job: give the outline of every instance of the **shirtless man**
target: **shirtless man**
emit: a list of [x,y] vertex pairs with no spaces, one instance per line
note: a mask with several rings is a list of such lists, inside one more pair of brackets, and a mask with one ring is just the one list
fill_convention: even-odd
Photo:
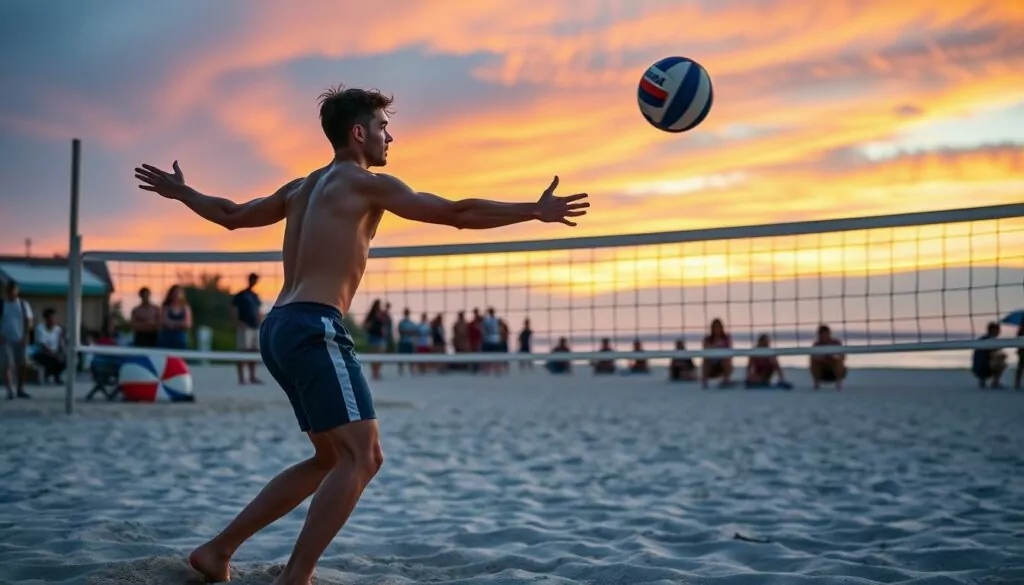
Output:
[[534,203],[507,203],[481,199],[449,200],[430,193],[417,192],[393,176],[369,172],[368,168],[386,165],[388,148],[393,139],[388,130],[390,99],[376,91],[337,88],[320,95],[320,124],[335,153],[331,163],[304,178],[293,180],[269,196],[238,204],[223,198],[204,195],[187,185],[176,160],[171,174],[146,163],[134,170],[140,188],[184,204],[200,216],[229,229],[262,227],[286,220],[283,244],[284,283],[275,306],[260,327],[260,351],[267,368],[287,394],[301,430],[309,435],[315,454],[277,475],[224,530],[190,554],[190,564],[209,581],[229,581],[229,560],[242,543],[313,495],[307,517],[287,564],[275,584],[309,584],[319,558],[347,520],[361,494],[382,465],[383,457],[371,394],[354,351],[353,341],[342,321],[364,273],[371,239],[385,210],[408,220],[471,229],[490,229],[533,220],[575,226],[570,219],[586,214],[586,194],[556,196],[557,176]]

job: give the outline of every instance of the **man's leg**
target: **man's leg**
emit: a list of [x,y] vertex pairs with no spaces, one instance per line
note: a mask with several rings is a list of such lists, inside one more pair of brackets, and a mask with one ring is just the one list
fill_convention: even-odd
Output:
[[325,436],[308,434],[315,448],[314,456],[286,469],[271,480],[261,491],[235,518],[232,522],[213,538],[193,551],[189,558],[191,565],[213,583],[229,580],[229,561],[239,547],[257,532],[293,510],[316,491],[326,476],[336,464],[337,454],[332,443]]
[[262,382],[256,375],[256,371],[258,366],[258,362],[254,361],[248,363],[249,376],[249,380],[251,384],[261,384]]
[[835,372],[836,382],[836,387],[839,392],[843,389],[843,383],[847,374],[847,371],[844,360],[839,358],[834,358],[833,368]]
[[731,378],[733,370],[732,358],[724,358],[722,362],[722,378],[721,386],[728,386],[731,382]]
[[820,390],[822,375],[822,364],[820,358],[816,359],[816,356],[811,356],[810,361],[810,371],[813,381],[813,390]]
[[[372,380],[381,380],[381,368],[382,364],[380,362],[374,361],[371,365]],[[376,354],[383,353],[376,340],[371,340],[370,353]]]
[[[236,341],[235,346],[235,350],[239,352],[249,351],[249,348],[245,334],[245,331],[240,323],[235,324]],[[238,361],[236,365],[238,384],[243,386],[245,383],[245,375],[244,377],[245,366],[244,362]]]
[[3,341],[0,345],[0,371],[2,373],[7,391],[7,397],[9,400],[14,398],[14,389],[12,377],[12,372],[14,360],[13,355],[13,349],[10,344]]
[[1007,367],[1005,361],[999,363],[993,370],[993,375],[991,379],[991,389],[998,389],[1002,388],[1001,382],[1001,378]]
[[27,363],[27,345],[23,342],[14,345],[13,350],[14,359],[11,368],[11,374],[16,380],[17,392],[17,396],[23,398],[30,398],[30,395],[25,391],[24,386],[25,377],[23,371]]
[[382,465],[383,457],[379,442],[379,429],[376,419],[353,422],[319,434],[332,444],[338,454],[335,464],[317,490],[311,502],[306,519],[290,558],[281,574],[275,582],[276,585],[307,584],[311,581],[316,564],[330,543],[341,529],[354,509],[360,496]]

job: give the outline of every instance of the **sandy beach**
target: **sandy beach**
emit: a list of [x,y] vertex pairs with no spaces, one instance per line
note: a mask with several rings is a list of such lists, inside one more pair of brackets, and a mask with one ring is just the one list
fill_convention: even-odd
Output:
[[[661,372],[646,376],[596,378],[583,371],[571,377],[515,372],[506,378],[454,375],[399,378],[391,368],[375,386],[386,464],[319,566],[320,584],[473,583],[718,584],[733,585],[819,583],[1010,584],[1024,581],[1024,392],[979,392],[965,370],[855,370],[844,392],[811,392],[806,373],[791,372],[796,391],[700,391],[696,385],[669,385]],[[34,398],[0,404],[0,584],[169,584],[200,582],[183,561],[186,552],[223,526],[275,473],[311,452],[277,386],[237,387],[232,367],[195,368],[196,404],[77,403],[74,417],[64,417],[62,388],[33,388]],[[270,583],[289,553],[306,511],[305,505],[246,543],[235,559],[233,581],[244,584]]]

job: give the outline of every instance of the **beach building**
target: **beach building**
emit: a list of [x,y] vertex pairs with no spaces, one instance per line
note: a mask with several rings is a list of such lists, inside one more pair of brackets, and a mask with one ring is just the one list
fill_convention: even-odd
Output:
[[[61,257],[0,256],[0,286],[5,286],[8,281],[12,280],[18,283],[21,295],[31,306],[38,322],[44,309],[51,308],[56,310],[58,322],[65,323],[68,315],[67,302],[69,283],[69,272],[67,258]],[[110,314],[110,299],[114,289],[112,279],[105,262],[87,262],[82,271],[82,307],[81,324],[84,331],[99,331]]]

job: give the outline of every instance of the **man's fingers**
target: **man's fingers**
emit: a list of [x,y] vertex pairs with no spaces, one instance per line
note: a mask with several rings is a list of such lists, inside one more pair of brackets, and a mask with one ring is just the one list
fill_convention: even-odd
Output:
[[568,226],[574,227],[577,225],[576,223],[563,218],[563,219],[560,220],[560,224],[561,223]]
[[172,165],[172,167],[174,171],[176,177],[180,179],[183,178],[183,174],[181,170],[177,160],[175,160]]
[[567,205],[566,208],[571,210],[576,209],[580,209],[589,208],[590,204],[587,202],[583,203],[578,203]]
[[135,173],[137,177],[145,177],[151,180],[162,180],[166,177],[150,171],[143,168],[136,168]]
[[581,216],[586,215],[587,211],[571,211],[564,214],[568,217],[577,217]]
[[150,174],[145,174],[137,172],[135,175],[135,178],[141,181],[154,185],[163,180]]
[[560,199],[566,202],[571,202],[580,200],[588,197],[588,193],[579,193],[571,195],[562,197]]
[[555,175],[550,185],[545,191],[546,194],[552,194],[558,186],[559,182],[559,176]]
[[156,187],[151,186],[147,185],[139,185],[138,187],[139,189],[149,191],[156,192],[158,191]]
[[170,174],[163,170],[148,164],[143,163],[142,168],[151,172],[155,174],[160,175],[166,177],[170,176]]

